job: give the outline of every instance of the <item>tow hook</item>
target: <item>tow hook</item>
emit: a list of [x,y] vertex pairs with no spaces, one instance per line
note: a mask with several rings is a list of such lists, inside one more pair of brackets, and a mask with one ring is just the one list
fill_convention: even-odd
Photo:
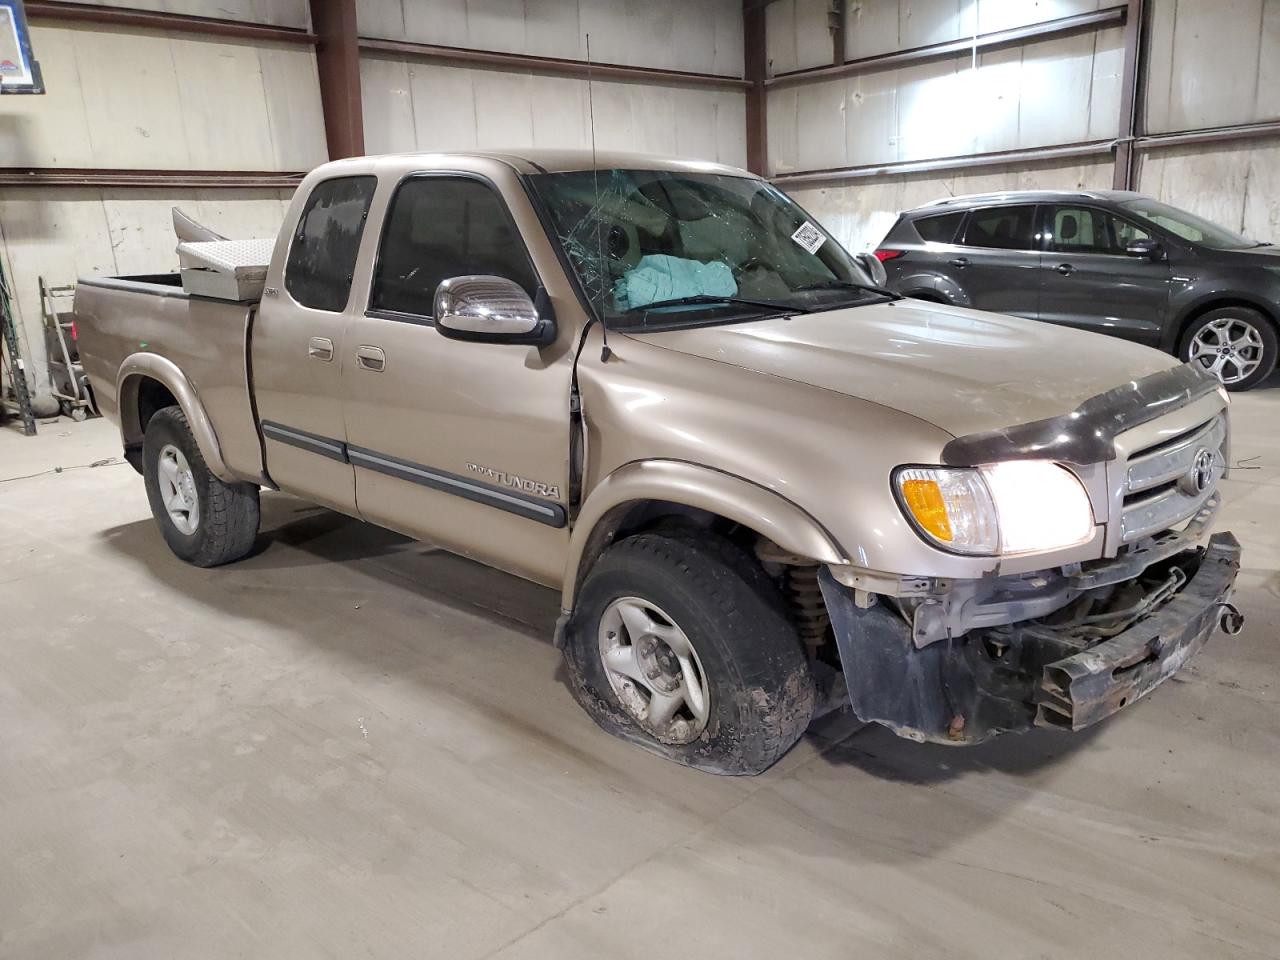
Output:
[[1239,635],[1243,627],[1244,619],[1243,615],[1234,604],[1225,601],[1218,604],[1222,610],[1219,622],[1220,627],[1225,634],[1229,636]]

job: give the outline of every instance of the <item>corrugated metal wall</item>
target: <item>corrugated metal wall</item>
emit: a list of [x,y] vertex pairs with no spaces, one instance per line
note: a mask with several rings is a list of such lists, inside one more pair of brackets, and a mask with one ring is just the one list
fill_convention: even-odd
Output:
[[[965,57],[773,91],[769,95],[769,159],[773,173],[968,156],[972,154],[1115,138],[1118,134],[1123,62],[1122,30],[1113,28],[1028,43],[972,58]],[[1155,134],[1280,119],[1280,0],[1150,0],[1144,113],[1146,132]],[[1280,238],[1280,140],[1143,150],[1137,164],[1137,188],[1264,239]],[[832,221],[841,238],[856,250],[876,244],[899,211],[938,195],[1000,189],[1110,187],[1111,162],[1009,164],[960,174],[877,177],[824,187],[791,189],[821,219]],[[854,0],[847,5],[845,46],[848,59],[888,53],[1093,11],[1113,4],[1099,0]],[[831,0],[777,0],[768,10],[770,70],[775,74],[832,63]]]
[[[655,0],[649,3],[624,3],[613,0],[530,0],[522,5],[496,0],[367,0],[358,7],[361,36],[575,60],[585,60],[588,33],[594,62],[742,77],[743,71],[743,34],[740,0]],[[590,143],[587,83],[581,79],[537,73],[455,66],[366,51],[361,61],[366,147],[371,152],[509,147],[587,147]],[[598,148],[681,155],[745,165],[745,95],[740,91],[600,80],[594,82],[596,142]]]
[[[300,45],[245,42],[152,30],[89,25],[32,25],[32,40],[48,89],[47,95],[0,97],[0,167],[299,172],[327,160],[314,50]],[[105,187],[0,187],[0,249],[24,333],[23,345],[45,411],[50,410],[37,280],[42,275],[51,285],[72,282],[80,275],[162,271],[177,268],[169,210],[175,204],[230,236],[270,236],[276,232],[291,190]],[[221,0],[216,11],[198,0],[145,4],[130,0],[129,6],[307,28],[307,1]]]

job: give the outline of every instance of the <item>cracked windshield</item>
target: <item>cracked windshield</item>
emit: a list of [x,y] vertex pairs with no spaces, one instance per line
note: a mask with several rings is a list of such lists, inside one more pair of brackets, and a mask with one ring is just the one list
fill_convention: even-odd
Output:
[[879,289],[856,261],[784,194],[762,181],[741,177],[671,171],[604,169],[596,171],[538,175],[530,179],[550,212],[556,234],[593,305],[611,326],[672,326],[808,312],[881,301],[894,295]]

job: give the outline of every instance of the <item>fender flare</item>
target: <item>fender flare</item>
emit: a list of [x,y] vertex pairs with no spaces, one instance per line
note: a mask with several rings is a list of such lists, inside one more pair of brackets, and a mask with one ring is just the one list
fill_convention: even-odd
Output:
[[645,501],[662,501],[703,510],[738,523],[771,540],[788,553],[830,564],[845,564],[849,562],[831,534],[806,511],[771,490],[734,475],[684,461],[668,460],[633,461],[615,470],[592,489],[577,516],[571,533],[561,606],[563,611],[572,611],[578,590],[591,566],[613,540],[622,521],[635,506]]
[[211,472],[222,481],[230,483],[238,482],[238,478],[226,467],[215,431],[193,385],[179,367],[170,360],[153,353],[140,352],[131,355],[123,361],[117,373],[116,392],[122,438],[126,449],[142,444],[143,430],[138,418],[137,390],[143,378],[153,379],[164,385],[176,399],[186,418],[201,454]]

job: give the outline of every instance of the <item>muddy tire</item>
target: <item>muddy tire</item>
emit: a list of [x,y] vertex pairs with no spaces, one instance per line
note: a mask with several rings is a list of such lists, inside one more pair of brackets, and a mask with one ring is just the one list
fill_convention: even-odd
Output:
[[[641,534],[616,543],[596,563],[583,585],[565,638],[565,660],[575,698],[604,730],[680,763],[716,774],[747,775],[764,772],[790,748],[807,728],[814,710],[815,690],[806,654],[789,619],[775,585],[754,560],[733,545],[707,532]],[[684,698],[667,723],[671,699]]]
[[247,554],[254,545],[260,520],[258,486],[243,483],[227,484],[213,475],[203,459],[183,413],[179,407],[171,406],[157,411],[146,425],[143,448],[143,475],[149,503],[166,543],[178,557],[198,567],[211,567],[238,560]]

